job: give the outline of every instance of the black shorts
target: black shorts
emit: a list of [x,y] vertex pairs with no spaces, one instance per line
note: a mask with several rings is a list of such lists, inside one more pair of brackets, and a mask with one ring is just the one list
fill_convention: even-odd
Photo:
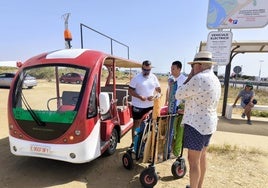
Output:
[[134,120],[138,120],[142,118],[144,114],[145,114],[154,108],[152,107],[144,108],[140,108],[133,106],[132,107],[132,112],[133,118]]

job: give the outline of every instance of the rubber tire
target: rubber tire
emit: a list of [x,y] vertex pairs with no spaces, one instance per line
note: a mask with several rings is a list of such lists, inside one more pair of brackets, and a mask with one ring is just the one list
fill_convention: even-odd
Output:
[[142,171],[142,173],[140,175],[140,182],[143,186],[143,187],[147,188],[151,188],[155,186],[157,184],[159,176],[158,178],[158,175],[156,173],[154,168],[153,167],[149,167]]
[[186,173],[186,165],[184,165],[183,169],[181,166],[182,163],[186,164],[185,163],[184,159],[178,159],[180,160],[176,160],[173,164],[171,168],[171,171],[175,179],[179,179],[184,177]]
[[111,155],[115,153],[118,141],[118,133],[116,129],[113,129],[110,139],[110,145],[109,147],[105,152],[106,155]]
[[134,166],[133,159],[130,153],[128,152],[127,152],[123,155],[122,160],[122,162],[124,167],[129,170],[133,169]]

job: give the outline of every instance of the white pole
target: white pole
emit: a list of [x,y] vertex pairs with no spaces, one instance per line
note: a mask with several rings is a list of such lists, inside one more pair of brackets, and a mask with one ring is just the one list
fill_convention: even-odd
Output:
[[260,62],[259,75],[259,82],[261,79],[261,70],[262,62],[265,60],[261,60],[258,62]]

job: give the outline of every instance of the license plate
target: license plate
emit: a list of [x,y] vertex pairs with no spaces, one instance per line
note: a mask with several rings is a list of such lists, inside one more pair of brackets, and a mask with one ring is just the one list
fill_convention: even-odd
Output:
[[46,146],[35,145],[31,145],[31,148],[30,148],[32,152],[38,153],[47,154],[50,152],[50,147]]

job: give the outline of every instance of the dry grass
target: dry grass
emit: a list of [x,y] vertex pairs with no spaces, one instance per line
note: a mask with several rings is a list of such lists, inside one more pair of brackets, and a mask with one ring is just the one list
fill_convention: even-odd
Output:
[[231,157],[233,155],[238,153],[244,155],[248,154],[256,156],[259,155],[268,156],[268,153],[262,150],[256,148],[244,149],[246,148],[241,148],[235,145],[233,146],[228,144],[218,145],[213,145],[213,144],[209,146],[208,151],[209,153],[213,153],[227,155]]

